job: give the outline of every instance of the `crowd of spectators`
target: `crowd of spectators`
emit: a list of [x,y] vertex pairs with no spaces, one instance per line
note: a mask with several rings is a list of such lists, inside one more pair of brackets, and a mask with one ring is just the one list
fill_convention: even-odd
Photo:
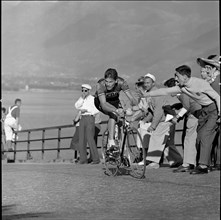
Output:
[[[150,99],[149,107],[153,113],[153,117],[150,125],[147,131],[151,132],[149,140],[147,154],[148,168],[160,168],[160,159],[167,146],[161,143],[166,143],[165,139],[169,139],[169,129],[176,124],[182,119],[184,119],[183,138],[183,160],[173,172],[190,172],[190,174],[205,174],[213,170],[220,170],[220,56],[218,59],[216,55],[212,55],[207,58],[198,58],[197,61],[201,69],[201,77],[195,77],[191,76],[191,69],[189,66],[185,65],[180,66],[175,69],[175,75],[164,83],[165,86],[170,88],[162,88],[158,89],[153,86],[151,88],[144,91],[140,90],[144,99],[144,97]],[[168,106],[167,98],[171,95],[176,96],[183,108],[176,108],[178,103],[175,105]],[[155,79],[149,75],[149,82],[153,84]],[[166,120],[165,118],[167,114],[171,115],[171,120]],[[155,118],[159,118],[156,123]],[[145,82],[143,86],[145,89]],[[157,108],[159,104],[160,108]]]

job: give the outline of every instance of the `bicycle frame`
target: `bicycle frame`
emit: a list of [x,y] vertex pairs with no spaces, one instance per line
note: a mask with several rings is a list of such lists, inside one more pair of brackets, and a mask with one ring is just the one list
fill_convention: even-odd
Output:
[[[102,149],[104,159],[105,169],[106,167],[105,174],[110,176],[114,176],[122,172],[122,168],[132,176],[140,179],[145,177],[146,160],[144,160],[143,165],[139,164],[142,158],[146,158],[144,149],[143,145],[140,149],[136,144],[137,138],[139,138],[141,144],[141,137],[139,133],[135,127],[131,127],[129,122],[126,119],[125,114],[115,125],[115,131],[114,136],[116,144],[118,150],[113,148],[112,154],[107,149],[107,143],[103,142]],[[105,130],[103,138],[105,137]],[[136,134],[139,136],[134,136]]]
[[128,134],[128,131],[130,127],[130,123],[126,121],[125,114],[123,118],[122,116],[122,126],[119,125],[119,121],[117,125],[118,127],[118,134],[119,136],[119,131],[120,131],[123,138],[121,139],[123,140],[119,147],[120,147],[120,157],[122,160],[125,148],[126,139]]

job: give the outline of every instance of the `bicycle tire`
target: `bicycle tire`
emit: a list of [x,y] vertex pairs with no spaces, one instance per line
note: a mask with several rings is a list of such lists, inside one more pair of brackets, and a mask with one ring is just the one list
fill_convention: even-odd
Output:
[[[126,149],[124,153],[125,155],[125,157],[127,157],[129,161],[129,174],[133,177],[140,179],[145,178],[146,164],[146,151],[143,145],[143,142],[141,136],[139,132],[136,128],[132,127],[131,127],[129,131],[127,132]],[[140,148],[137,144],[137,140],[139,140],[139,142],[141,145],[141,147]],[[143,161],[143,164],[140,164],[141,161]]]
[[102,139],[102,146],[101,150],[102,156],[104,161],[105,171],[104,173],[109,176],[116,176],[118,172],[119,168],[119,161],[118,161],[113,158],[109,158],[107,154],[107,150],[108,134],[108,130],[107,130],[103,132]]

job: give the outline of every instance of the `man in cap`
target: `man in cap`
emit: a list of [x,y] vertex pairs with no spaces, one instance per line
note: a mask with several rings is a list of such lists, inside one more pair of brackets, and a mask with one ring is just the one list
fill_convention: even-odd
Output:
[[178,85],[170,88],[163,88],[145,93],[144,94],[145,97],[149,97],[162,96],[174,94],[185,93],[202,106],[202,110],[199,118],[197,130],[197,142],[198,150],[199,154],[198,165],[190,174],[203,174],[208,173],[208,167],[210,163],[210,155],[212,147],[212,143],[216,134],[215,131],[218,128],[216,123],[220,114],[220,95],[211,87],[209,83],[202,79],[197,78],[191,76],[191,69],[188,65],[183,65],[176,68],[175,78],[179,83]]
[[[197,63],[200,65],[201,69],[201,75],[202,79],[203,79],[210,83],[211,87],[220,95],[220,63],[221,65],[220,59],[221,57],[216,55],[211,55],[207,58],[197,58]],[[214,169],[220,170],[220,153],[221,155],[220,148],[220,127],[218,127],[217,132],[217,134],[214,143],[214,151],[215,151],[213,156],[215,157],[214,160]]]
[[79,164],[86,164],[88,163],[87,156],[87,152],[86,148],[87,144],[89,145],[92,159],[93,160],[91,164],[96,164],[100,163],[100,160],[96,144],[94,139],[95,129],[95,115],[99,113],[97,109],[94,104],[94,96],[90,95],[91,86],[88,84],[82,84],[82,95],[77,101],[75,104],[76,109],[80,111],[81,119],[80,118],[79,131],[79,147],[80,159]]
[[142,91],[144,90],[144,81],[145,77],[143,76],[142,76],[138,78],[137,82],[135,82],[136,95],[138,96],[138,100],[139,102],[137,106],[133,106],[132,109],[132,115],[129,120],[132,122],[137,121],[139,121],[138,126],[138,130],[140,133],[142,139],[142,143],[141,144],[141,140],[138,137],[137,142],[138,149],[142,147],[142,144],[146,147],[146,151],[148,145],[150,136],[149,135],[147,131],[147,129],[150,125],[151,124],[150,121],[151,121],[153,116],[151,111],[149,111],[149,104],[150,98],[144,98],[141,92]]
[[[148,122],[150,122],[150,126],[147,129],[148,134],[149,132],[150,137],[148,147],[147,155],[146,159],[149,163],[149,164],[146,169],[156,169],[160,167],[160,163],[162,155],[166,145],[170,130],[171,122],[167,121],[165,121],[165,116],[164,112],[163,107],[164,106],[169,104],[168,99],[168,97],[162,97],[164,96],[160,97],[151,97],[150,101],[149,102],[149,110],[152,115],[152,119]],[[153,91],[158,89],[155,85],[156,77],[153,75],[149,73],[144,76],[144,90],[148,92]],[[180,160],[179,163],[182,163],[182,159],[180,156]],[[140,164],[143,164],[143,161],[141,161]]]

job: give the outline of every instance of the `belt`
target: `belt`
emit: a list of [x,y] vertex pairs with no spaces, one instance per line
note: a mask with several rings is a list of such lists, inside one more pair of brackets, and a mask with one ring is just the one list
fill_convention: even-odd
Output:
[[83,116],[95,116],[91,114],[86,114],[88,115],[80,115]]

